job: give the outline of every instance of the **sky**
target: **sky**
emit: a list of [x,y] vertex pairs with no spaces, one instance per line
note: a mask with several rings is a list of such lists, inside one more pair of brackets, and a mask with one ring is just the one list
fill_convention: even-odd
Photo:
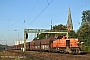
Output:
[[[72,21],[74,30],[77,31],[79,29],[81,21],[82,21],[81,16],[82,16],[82,12],[86,10],[89,10],[90,8],[90,3],[89,5],[90,0],[0,0],[0,44],[3,44],[14,45],[15,41],[19,40],[17,39],[22,40],[24,40],[24,31],[25,27],[27,29],[50,29],[51,21],[52,19],[52,24],[53,26],[61,24],[66,25],[68,17],[68,9],[70,6]],[[30,37],[26,40],[28,41],[32,41],[32,39],[37,35],[30,33],[29,36]]]

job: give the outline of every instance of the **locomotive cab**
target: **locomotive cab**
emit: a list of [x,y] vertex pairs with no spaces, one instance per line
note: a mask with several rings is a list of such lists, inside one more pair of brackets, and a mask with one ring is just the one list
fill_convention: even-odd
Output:
[[66,39],[66,49],[67,51],[66,52],[73,54],[79,54],[80,52],[80,48],[78,43],[78,39],[72,39],[74,38],[70,39],[68,39],[70,40]]
[[78,39],[72,38],[67,39],[65,36],[58,36],[60,37],[56,37],[58,38],[54,40],[53,43],[53,48],[56,52],[67,53],[75,54],[79,54],[80,50],[79,44],[78,43]]

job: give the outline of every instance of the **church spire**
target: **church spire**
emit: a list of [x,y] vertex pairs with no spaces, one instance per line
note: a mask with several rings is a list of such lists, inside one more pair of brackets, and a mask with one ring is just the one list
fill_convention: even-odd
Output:
[[71,17],[70,6],[68,9],[68,20],[66,25],[68,30],[73,30],[72,18]]

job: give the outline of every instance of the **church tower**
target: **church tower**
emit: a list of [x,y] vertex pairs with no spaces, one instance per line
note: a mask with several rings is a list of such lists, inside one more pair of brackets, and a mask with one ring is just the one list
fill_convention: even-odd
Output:
[[68,9],[68,18],[66,26],[68,30],[68,31],[73,30],[72,18],[71,17],[70,6]]

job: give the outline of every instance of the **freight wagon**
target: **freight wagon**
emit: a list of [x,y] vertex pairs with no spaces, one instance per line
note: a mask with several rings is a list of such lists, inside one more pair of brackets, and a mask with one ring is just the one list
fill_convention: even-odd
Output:
[[[30,42],[26,42],[26,50],[30,50]],[[23,47],[24,49],[24,45],[23,43]]]
[[46,39],[42,39],[41,42],[41,50],[44,51],[51,51],[52,45],[54,38],[50,38]]
[[36,39],[35,44],[34,46],[36,51],[40,51],[41,49],[41,40],[37,40]]
[[30,50],[34,51],[35,49],[35,41],[31,41],[30,44]]

